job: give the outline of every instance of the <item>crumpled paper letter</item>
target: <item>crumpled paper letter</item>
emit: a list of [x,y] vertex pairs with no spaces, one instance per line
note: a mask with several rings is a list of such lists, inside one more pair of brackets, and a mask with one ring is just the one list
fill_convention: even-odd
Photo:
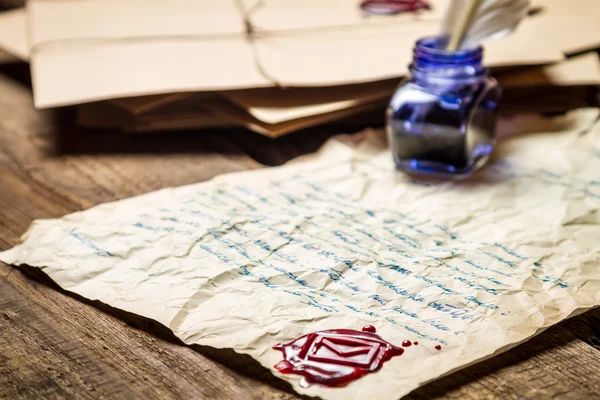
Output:
[[[559,321],[600,304],[600,179],[600,128],[595,125],[599,110],[587,109],[562,117],[562,122],[572,122],[566,131],[513,136],[500,143],[495,159],[480,174],[465,182],[421,182],[395,172],[384,140],[374,131],[356,148],[331,140],[317,153],[280,167],[220,176],[208,182],[162,190],[122,201],[102,205],[58,219],[35,221],[16,247],[0,255],[2,261],[39,267],[66,290],[153,319],[170,328],[182,341],[247,353],[282,378],[290,381],[297,392],[326,399],[396,399],[427,382],[514,346]],[[382,369],[341,388],[300,387],[298,375],[281,375],[272,368],[283,356],[271,347],[317,330],[345,328],[356,329],[373,324],[384,339],[398,346],[404,339],[420,342],[383,365]]]

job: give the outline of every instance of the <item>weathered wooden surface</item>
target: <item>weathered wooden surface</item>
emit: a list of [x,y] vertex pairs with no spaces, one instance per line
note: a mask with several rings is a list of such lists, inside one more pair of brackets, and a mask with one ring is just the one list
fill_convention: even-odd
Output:
[[[29,399],[75,398],[284,399],[297,398],[287,386],[247,359],[227,352],[184,346],[165,329],[152,322],[63,292],[35,269],[16,269],[0,263],[0,399],[24,398]],[[279,164],[299,154],[315,150],[331,133],[318,131],[304,132],[274,142],[244,131],[187,133],[145,136],[125,136],[115,133],[82,132],[70,126],[68,112],[41,112],[33,110],[29,86],[0,74],[0,250],[12,247],[33,219],[54,218],[104,202],[128,197],[165,187],[203,181],[218,174]],[[596,310],[562,323],[513,350],[429,384],[413,393],[410,399],[600,399],[600,311]],[[10,69],[12,76],[27,76]]]

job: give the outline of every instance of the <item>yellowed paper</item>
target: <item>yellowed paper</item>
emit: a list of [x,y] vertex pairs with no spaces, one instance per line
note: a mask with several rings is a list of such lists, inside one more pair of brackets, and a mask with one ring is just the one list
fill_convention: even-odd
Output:
[[[240,120],[243,126],[270,137],[275,138],[291,132],[329,122],[338,120],[372,110],[382,110],[381,115],[381,121],[383,121],[383,110],[388,102],[386,97],[376,97],[372,99],[365,99],[361,101],[350,101],[344,104],[335,103],[330,111],[320,113],[316,113],[295,119],[287,120],[277,123],[265,123],[255,118],[248,118],[240,115]],[[309,114],[307,109],[302,109]]]
[[[585,109],[560,118],[555,126],[570,127],[568,131],[552,132],[552,124],[546,124],[547,133],[511,137],[500,144],[495,160],[479,175],[465,182],[418,182],[394,171],[382,134],[370,131],[357,149],[331,140],[318,154],[307,156],[281,167],[220,176],[208,182],[164,190],[100,206],[59,219],[35,221],[18,246],[0,255],[3,262],[39,267],[66,290],[153,319],[170,328],[184,342],[235,350],[250,355],[293,386],[297,392],[326,399],[397,399],[426,382],[514,346],[551,325],[600,304],[600,184],[597,173],[600,168],[600,129],[597,109]],[[271,346],[317,330],[337,328],[359,329],[365,324],[375,325],[383,338],[397,345],[406,339],[420,342],[385,364],[382,369],[342,388],[299,387],[297,375],[280,375],[272,368],[283,356]],[[506,128],[519,131],[516,120]]]
[[[31,55],[36,107],[47,107],[134,96],[179,92],[224,90],[281,86],[331,86],[394,78],[404,74],[411,57],[411,49],[418,38],[437,33],[442,12],[448,4],[446,0],[432,0],[433,8],[416,16],[411,14],[377,18],[365,15],[354,0],[341,0],[323,3],[312,8],[302,1],[284,1],[177,0],[149,5],[141,0],[31,0],[27,4],[31,34]],[[541,64],[561,60],[563,54],[525,21],[520,29],[507,40],[490,42],[487,51],[487,63],[492,66]]]

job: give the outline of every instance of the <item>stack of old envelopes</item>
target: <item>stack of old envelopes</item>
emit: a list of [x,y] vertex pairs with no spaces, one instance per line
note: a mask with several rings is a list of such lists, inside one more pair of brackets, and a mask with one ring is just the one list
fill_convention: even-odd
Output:
[[[0,13],[0,47],[17,57],[30,61],[35,103],[38,108],[77,106],[78,123],[88,127],[118,129],[129,132],[161,131],[173,129],[243,126],[272,138],[310,126],[351,117],[375,110],[382,110],[401,77],[406,74],[415,41],[438,31],[448,0],[429,0],[429,9],[391,15],[371,15],[362,10],[358,0],[172,0],[168,2],[150,2],[139,0],[29,0],[26,8]],[[595,0],[535,0],[529,15],[514,34],[504,39],[487,43],[485,61],[506,90],[502,108],[505,112],[528,111],[560,111],[587,105],[595,100],[594,91],[600,83],[600,64],[595,50],[600,47],[600,8]]]

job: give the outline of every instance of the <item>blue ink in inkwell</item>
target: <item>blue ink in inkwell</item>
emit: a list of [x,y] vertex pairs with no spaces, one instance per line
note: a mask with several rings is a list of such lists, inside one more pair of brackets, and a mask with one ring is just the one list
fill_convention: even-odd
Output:
[[391,145],[395,164],[399,170],[414,174],[460,179],[468,177],[486,162],[494,147],[496,112],[501,93],[497,81],[489,76],[486,68],[482,66],[483,51],[481,47],[456,51],[445,50],[449,38],[441,36],[421,39],[416,44],[410,69],[410,76],[403,81],[394,94],[387,109],[387,132]]

